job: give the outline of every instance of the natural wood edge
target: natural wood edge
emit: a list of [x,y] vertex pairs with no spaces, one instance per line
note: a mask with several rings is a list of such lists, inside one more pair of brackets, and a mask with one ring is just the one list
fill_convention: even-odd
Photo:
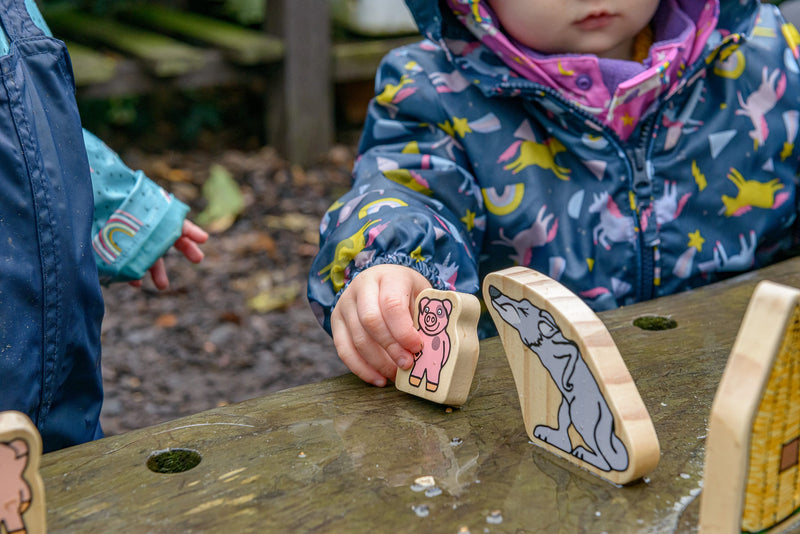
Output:
[[[787,322],[800,301],[800,290],[763,280],[756,287],[747,308],[712,404],[706,448],[703,490],[700,503],[700,531],[706,533],[740,532],[743,515],[749,465],[749,455],[754,422],[787,326]],[[796,520],[790,517],[785,523],[795,524]]]

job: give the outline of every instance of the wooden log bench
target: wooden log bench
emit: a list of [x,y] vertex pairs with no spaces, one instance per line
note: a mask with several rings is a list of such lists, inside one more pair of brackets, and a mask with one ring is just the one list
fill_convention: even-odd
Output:
[[253,112],[263,114],[267,142],[279,148],[286,157],[295,163],[308,164],[330,147],[335,138],[334,91],[348,82],[372,79],[379,60],[393,47],[420,39],[417,37],[333,40],[327,3],[319,0],[270,0],[263,31],[186,10],[148,3],[129,3],[107,15],[97,15],[81,9],[45,6],[45,16],[55,35],[67,43],[73,61],[78,99],[98,99],[145,94],[168,88],[180,90],[222,86],[249,86],[265,93],[265,107]]
[[[709,415],[712,401],[755,286],[762,279],[800,287],[800,257],[766,268],[700,289],[598,314],[620,350],[650,414],[662,446],[660,463],[645,479],[620,488],[528,442],[512,373],[498,337],[482,341],[476,373],[468,400],[461,408],[451,409],[392,388],[376,389],[349,374],[44,455],[41,464],[47,502],[47,525],[50,532],[213,532],[221,529],[240,532],[536,532],[697,533]],[[676,323],[672,329],[653,330],[637,327],[645,317],[667,317]]]

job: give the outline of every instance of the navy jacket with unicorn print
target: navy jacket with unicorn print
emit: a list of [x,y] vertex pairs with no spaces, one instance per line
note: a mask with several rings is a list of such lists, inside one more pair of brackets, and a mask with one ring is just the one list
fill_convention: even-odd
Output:
[[790,252],[797,241],[797,190],[800,77],[797,31],[783,20],[777,8],[752,0],[730,1],[663,0],[653,21],[655,42],[643,64],[579,55],[543,56],[506,37],[483,2],[460,0],[406,0],[426,41],[392,51],[381,63],[353,174],[352,189],[333,204],[321,222],[321,244],[309,278],[309,300],[322,325],[330,332],[330,313],[342,290],[362,269],[387,262],[412,267],[426,276],[436,288],[476,293],[485,274],[513,265],[526,265],[559,280],[598,311],[683,291],[774,262]]

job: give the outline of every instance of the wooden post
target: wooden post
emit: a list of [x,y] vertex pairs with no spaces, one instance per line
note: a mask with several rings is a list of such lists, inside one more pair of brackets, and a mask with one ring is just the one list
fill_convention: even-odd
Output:
[[334,136],[333,91],[331,59],[331,35],[328,2],[324,0],[270,0],[267,16],[267,28],[269,32],[281,38],[285,47],[285,58],[270,82],[267,107],[268,142],[279,149],[292,163],[307,164],[329,149]]

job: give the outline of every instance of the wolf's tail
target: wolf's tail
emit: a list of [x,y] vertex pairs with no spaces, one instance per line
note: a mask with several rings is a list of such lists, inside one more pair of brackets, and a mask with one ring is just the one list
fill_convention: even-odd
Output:
[[628,467],[629,460],[626,448],[621,439],[616,435],[614,421],[613,417],[608,406],[604,404],[601,408],[601,414],[595,429],[595,438],[599,450],[595,451],[602,456],[607,462],[613,471],[625,471]]

